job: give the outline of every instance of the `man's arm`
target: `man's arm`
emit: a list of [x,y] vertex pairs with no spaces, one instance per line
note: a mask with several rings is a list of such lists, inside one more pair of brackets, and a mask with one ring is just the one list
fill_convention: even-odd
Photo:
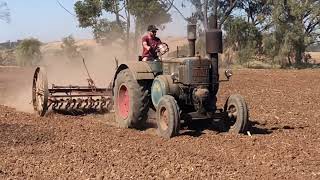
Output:
[[145,35],[142,39],[142,44],[143,48],[149,51],[151,47],[148,45],[147,40],[148,42],[148,37],[146,36]]
[[146,41],[142,41],[144,42],[142,43],[144,48],[148,50],[150,50],[151,47],[149,46],[148,45]]

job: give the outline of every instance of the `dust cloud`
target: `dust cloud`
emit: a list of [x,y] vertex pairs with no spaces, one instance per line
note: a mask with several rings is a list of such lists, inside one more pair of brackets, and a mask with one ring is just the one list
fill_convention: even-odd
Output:
[[[69,58],[68,57],[61,47],[61,42],[54,42],[46,44],[41,47],[41,51],[43,55],[43,59],[40,65],[46,69],[48,81],[48,87],[51,88],[52,84],[59,85],[88,85],[87,81],[88,77],[87,73],[82,61],[83,57],[91,77],[94,81],[97,87],[105,88],[108,87],[113,78],[116,66],[115,62],[115,58],[119,59],[119,63],[125,62],[127,58],[130,61],[137,61],[138,52],[134,53],[132,49],[136,49],[140,50],[140,48],[131,48],[128,50],[132,53],[128,53],[122,42],[116,41],[107,45],[102,45],[98,44],[93,40],[80,40],[76,42],[76,44],[82,57],[81,57]],[[15,108],[19,111],[33,113],[33,107],[31,102],[32,98],[32,84],[33,74],[36,67],[20,68],[22,67],[14,67],[10,68],[6,67],[2,67],[0,70],[0,104]],[[163,42],[167,42],[172,49],[177,46],[181,46],[187,42],[185,38],[173,37],[166,38],[162,38]],[[132,47],[136,43],[130,42]]]
[[88,74],[83,63],[82,57],[84,58],[87,68],[91,77],[95,82],[96,85],[100,87],[106,87],[112,79],[115,67],[115,58],[120,59],[124,59],[123,51],[118,47],[114,45],[106,46],[95,45],[87,47],[88,49],[84,51],[80,51],[81,56],[77,57],[71,59],[66,56],[56,56],[48,54],[43,62],[41,66],[45,67],[47,72],[49,88],[51,84],[60,85],[87,85]]
[[32,112],[33,111],[31,103],[32,72],[32,68],[7,67],[1,67],[0,70],[0,104],[11,107],[15,108],[20,111],[28,112]]
[[[116,43],[105,46],[97,44],[92,40],[78,41],[80,52],[82,57],[69,58],[61,52],[63,52],[59,43],[50,43],[41,48],[43,55],[43,59],[40,66],[45,68],[47,72],[48,83],[48,87],[51,88],[52,84],[59,85],[88,85],[87,81],[88,77],[86,70],[83,64],[82,58],[83,57],[91,77],[94,81],[97,87],[106,88],[113,78],[116,66],[115,59],[116,58],[121,62],[125,61],[126,54],[125,50],[121,45]],[[14,108],[19,111],[31,113],[33,112],[33,107],[31,102],[32,98],[32,80],[35,67],[24,68],[14,67],[9,68],[3,66],[0,70],[0,104],[2,104]]]

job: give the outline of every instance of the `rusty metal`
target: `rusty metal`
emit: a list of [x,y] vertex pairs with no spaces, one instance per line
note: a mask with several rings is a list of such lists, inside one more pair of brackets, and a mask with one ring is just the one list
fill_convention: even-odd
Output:
[[44,116],[49,108],[55,111],[61,110],[68,111],[72,111],[76,110],[83,111],[89,110],[102,111],[106,112],[111,111],[113,107],[112,95],[112,91],[111,87],[105,88],[96,87],[94,82],[91,78],[87,69],[88,77],[88,86],[78,86],[72,85],[64,86],[52,84],[51,88],[48,88],[48,84],[45,69],[38,67],[35,72],[33,83],[33,105],[35,110],[40,116]]
[[34,109],[40,116],[44,116],[48,108],[48,84],[46,70],[43,68],[38,68],[40,67],[36,68],[33,78],[32,93],[32,101]]
[[92,109],[101,110],[105,109],[110,111],[111,106],[108,104],[112,103],[111,98],[112,94],[112,90],[108,88],[98,88],[89,84],[87,87],[83,86],[58,86],[52,85],[52,88],[49,88],[49,102],[53,105],[53,109],[62,109],[66,110],[77,109]]
[[189,46],[189,57],[194,57],[195,55],[195,49],[196,33],[196,24],[188,24],[187,27],[188,38]]
[[222,53],[223,51],[222,35],[222,31],[219,29],[214,29],[206,32],[206,49],[208,54],[217,53]]

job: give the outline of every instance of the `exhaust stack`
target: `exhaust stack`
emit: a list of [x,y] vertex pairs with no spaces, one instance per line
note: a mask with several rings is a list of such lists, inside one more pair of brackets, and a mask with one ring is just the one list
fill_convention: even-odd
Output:
[[196,34],[196,24],[188,24],[187,27],[187,36],[189,44],[189,57],[194,57],[195,55],[195,50]]
[[215,96],[218,91],[219,85],[219,70],[218,57],[219,57],[218,53],[222,53],[223,51],[223,42],[222,33],[221,29],[218,28],[218,0],[214,0],[213,3],[213,16],[211,16],[211,21],[209,21],[209,29],[207,29],[205,34],[206,44],[206,50],[212,62],[212,67],[211,69],[212,73],[212,77],[211,75],[213,85],[212,86],[212,92],[216,94],[213,95]]

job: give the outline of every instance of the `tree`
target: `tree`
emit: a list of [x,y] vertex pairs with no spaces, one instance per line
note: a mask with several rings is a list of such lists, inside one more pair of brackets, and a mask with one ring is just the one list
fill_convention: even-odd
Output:
[[247,22],[249,22],[258,28],[260,32],[267,30],[272,25],[271,20],[272,8],[271,3],[267,0],[247,0],[245,1],[239,1],[237,8],[238,10],[243,11],[245,12],[247,20]]
[[262,36],[261,34],[256,27],[251,23],[246,21],[244,18],[240,17],[230,17],[226,22],[224,26],[224,30],[226,33],[225,42],[225,46],[229,47],[230,48],[234,51],[238,52],[240,65],[247,62],[251,59],[254,54],[258,54],[259,48],[261,46],[262,42]]
[[10,12],[9,10],[6,2],[0,2],[0,20],[3,20],[7,22],[8,24],[10,21]]
[[12,49],[6,49],[4,50],[0,50],[0,65],[8,66],[12,65],[10,66],[16,65],[16,61],[14,53],[14,50]]
[[319,35],[320,35],[318,31],[320,27],[320,1],[316,0],[301,1],[295,0],[282,0],[280,1],[275,1],[272,3],[273,7],[272,17],[272,21],[274,25],[273,40],[279,47],[280,43],[283,46],[278,48],[278,51],[274,52],[278,55],[276,56],[286,57],[290,65],[290,63],[294,60],[297,64],[301,64],[303,61],[303,55],[306,49],[306,47],[316,42]]
[[130,1],[129,6],[130,11],[133,16],[134,16],[136,21],[136,26],[141,29],[137,29],[140,31],[145,31],[145,28],[150,24],[152,24],[160,26],[171,21],[171,16],[168,12],[170,8],[168,8],[166,3],[160,3],[159,1],[155,0],[151,0],[147,1],[143,0],[133,0],[135,1]]
[[72,59],[78,57],[79,57],[79,52],[77,50],[78,47],[77,46],[75,43],[75,40],[73,36],[71,35],[68,36],[62,39],[62,44],[61,46],[65,54],[66,54],[68,58]]
[[259,32],[257,28],[251,23],[245,21],[243,18],[239,17],[233,17],[228,20],[227,20],[225,24],[224,29],[226,33],[225,42],[226,46],[232,46],[235,50],[239,50],[251,43],[255,44],[256,45],[260,44],[262,40],[262,36]]
[[234,9],[238,6],[239,2],[238,0],[188,0],[195,8],[195,12],[193,12],[192,17],[189,18],[191,22],[200,21],[204,29],[208,29],[208,23],[212,28],[214,22],[218,22],[217,27],[221,28],[226,20],[230,15]]
[[102,14],[102,2],[99,0],[85,0],[83,1],[77,1],[74,6],[75,11],[78,19],[79,25],[79,26],[83,28],[92,27],[94,30],[99,23],[99,18]]
[[320,0],[282,0],[278,1],[268,0],[245,0],[241,1],[237,0],[184,0],[189,2],[195,7],[195,11],[189,19],[195,22],[200,22],[202,28],[200,31],[209,27],[216,27],[212,22],[218,21],[217,28],[224,28],[225,36],[225,46],[230,47],[238,52],[238,54],[245,54],[245,52],[260,54],[264,53],[268,59],[270,58],[284,66],[288,64],[301,64],[304,60],[306,48],[313,44],[320,43]]
[[119,38],[120,38],[124,39],[123,34],[124,36],[124,30],[114,21],[110,21],[107,19],[100,19],[98,24],[94,27],[93,31],[94,37],[97,41],[98,43],[107,44]]
[[[99,33],[105,36],[111,32],[116,31],[122,38],[124,33],[127,41],[129,39],[131,23],[131,16],[135,16],[134,17],[136,24],[136,31],[141,31],[141,29],[149,23],[161,25],[166,23],[170,21],[171,17],[165,4],[157,0],[151,0],[147,1],[143,0],[85,0],[81,1],[77,1],[75,4],[75,9],[78,19],[80,26],[84,28],[88,27],[92,27],[94,30],[95,37],[99,37]],[[107,14],[107,17],[103,16],[103,14]]]
[[40,49],[41,43],[39,40],[32,38],[28,39],[26,39],[21,42],[17,47],[16,50],[16,54],[17,64],[21,66],[32,66],[36,65],[40,62],[42,55]]
[[[198,24],[198,29],[199,37],[197,41],[198,52],[202,55],[206,55],[205,40],[204,35],[204,31],[211,28],[218,28],[218,29],[222,28],[225,22],[231,14],[235,8],[238,4],[238,0],[227,0],[229,1],[223,0],[184,0],[181,8],[186,7],[184,3],[188,2],[193,6],[195,10],[189,18],[183,18],[189,22],[187,23]],[[178,10],[180,9],[175,8],[181,15],[182,13]]]
[[[79,26],[83,28],[92,27],[94,36],[97,41],[101,42],[106,39],[113,40],[117,38],[122,37],[124,30],[125,23],[120,19],[120,0],[103,0],[105,1],[97,0],[85,0],[81,1],[77,1],[75,4],[75,10],[79,22]],[[116,20],[111,20],[107,18],[102,17],[103,11],[116,16]],[[118,36],[114,36],[113,31],[118,32]]]
[[[151,24],[163,25],[171,20],[171,16],[168,12],[170,8],[170,4],[166,3],[162,3],[162,1],[158,0],[151,0],[147,1],[143,0],[84,0],[75,2],[75,9],[78,19],[80,26],[84,28],[89,27],[93,27],[93,32],[95,39],[99,42],[111,42],[116,39],[120,38],[124,40],[125,42],[127,58],[128,58],[130,51],[129,44],[130,40],[131,18],[134,17],[135,27],[135,42],[137,42],[137,39],[145,28],[147,24]],[[137,47],[136,45],[133,47]]]

